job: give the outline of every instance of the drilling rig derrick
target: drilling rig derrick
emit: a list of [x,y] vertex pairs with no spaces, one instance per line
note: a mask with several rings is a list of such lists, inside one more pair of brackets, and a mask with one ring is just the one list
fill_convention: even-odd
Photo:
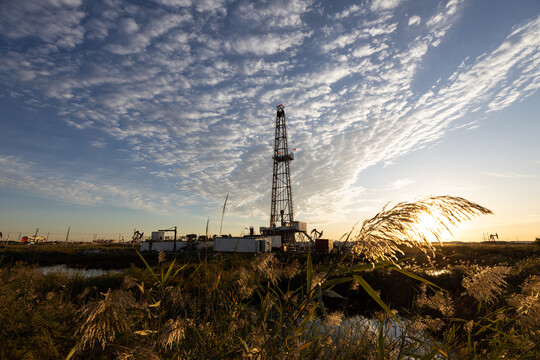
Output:
[[280,235],[283,244],[290,244],[295,242],[295,237],[296,233],[306,233],[307,227],[305,222],[294,221],[294,216],[292,194],[290,175],[290,163],[294,158],[294,153],[289,151],[286,126],[286,120],[284,107],[281,103],[276,110],[274,150],[273,157],[273,170],[270,227],[261,227],[261,233],[268,235]]

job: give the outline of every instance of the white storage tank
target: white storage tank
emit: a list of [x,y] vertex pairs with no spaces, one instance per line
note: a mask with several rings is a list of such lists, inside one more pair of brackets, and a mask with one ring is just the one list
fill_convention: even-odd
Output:
[[165,240],[165,232],[163,231],[155,231],[151,233],[151,240],[156,241],[160,241]]

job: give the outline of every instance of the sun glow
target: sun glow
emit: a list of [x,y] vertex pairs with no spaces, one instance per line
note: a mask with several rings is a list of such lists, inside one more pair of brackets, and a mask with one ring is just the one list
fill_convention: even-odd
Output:
[[456,229],[456,225],[449,222],[440,209],[435,208],[421,214],[418,217],[415,228],[415,235],[423,237],[428,241],[433,242],[438,242],[447,240],[452,235],[452,231]]

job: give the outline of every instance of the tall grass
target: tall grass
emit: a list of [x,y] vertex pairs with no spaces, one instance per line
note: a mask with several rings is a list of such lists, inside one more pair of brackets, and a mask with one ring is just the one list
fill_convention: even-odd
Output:
[[[432,282],[407,269],[406,262],[398,258],[402,255],[401,245],[413,246],[427,253],[434,254],[435,249],[429,240],[431,235],[440,240],[441,233],[460,222],[478,214],[490,214],[489,210],[464,199],[446,196],[425,198],[414,202],[400,203],[366,221],[357,233],[348,235],[354,242],[352,251],[337,257],[320,272],[315,270],[309,251],[305,263],[283,263],[271,254],[261,254],[248,263],[226,272],[218,267],[211,274],[208,264],[186,273],[185,266],[177,267],[174,261],[155,270],[147,264],[147,269],[153,279],[152,284],[136,284],[140,301],[121,302],[122,306],[131,304],[132,313],[121,307],[124,318],[110,324],[116,317],[107,317],[106,327],[110,331],[96,338],[103,348],[114,345],[128,349],[130,344],[137,343],[137,349],[122,352],[123,356],[134,357],[143,349],[146,356],[165,358],[258,358],[262,359],[345,358],[365,359],[466,357],[516,355],[532,358],[538,354],[535,344],[537,333],[535,318],[538,312],[537,305],[524,307],[526,302],[538,303],[538,291],[532,290],[539,281],[535,274],[522,285],[523,291],[510,297],[515,304],[502,305],[497,299],[502,294],[508,269],[494,268],[469,269],[462,282],[465,293],[477,306],[478,317],[473,320],[455,318],[454,301],[450,294]],[[381,267],[400,273],[423,284],[413,309],[409,309],[406,319],[382,300],[378,292],[363,277]],[[337,289],[346,285],[364,291],[382,309],[376,326],[344,327],[343,323],[345,314],[331,309],[324,302],[348,300]],[[96,309],[104,309],[111,295],[107,293],[105,298],[87,306],[88,319],[81,324],[82,345],[92,344],[92,334],[104,326],[101,319],[93,315]],[[519,332],[516,321],[522,321],[530,325],[528,334]],[[399,336],[390,336],[389,329],[396,326],[401,329]],[[123,333],[123,340],[114,342],[116,332]],[[510,313],[521,314],[519,318],[507,317]],[[426,222],[425,217],[432,217],[432,221]]]
[[364,221],[361,228],[353,237],[353,249],[355,253],[371,261],[385,260],[394,261],[404,253],[399,246],[415,247],[426,253],[433,255],[435,249],[432,242],[442,240],[444,236],[450,235],[460,222],[467,220],[474,216],[479,215],[492,214],[491,210],[459,197],[445,196],[429,196],[410,202],[401,202],[387,210],[386,205],[383,210],[372,218]]
[[77,311],[87,303],[88,299],[100,296],[100,292],[117,287],[122,283],[122,277],[118,274],[111,274],[89,279],[79,275],[68,275],[58,272],[42,273],[39,268],[21,263],[9,264],[1,264],[0,273],[0,359],[62,359],[77,340],[73,331],[77,326]]
[[[41,275],[26,276],[15,267],[2,269],[0,288],[1,304],[20,310],[6,320],[12,330],[29,321],[25,311],[39,312],[47,329],[77,327],[76,333],[65,330],[42,338],[53,350],[47,352],[33,344],[25,354],[13,350],[26,347],[22,341],[8,347],[0,345],[1,354],[17,354],[11,358],[33,358],[164,359],[228,359],[412,359],[461,359],[538,358],[540,338],[540,259],[532,257],[508,264],[448,263],[436,246],[411,234],[416,219],[431,214],[444,227],[490,211],[458,197],[425,198],[413,203],[402,203],[367,220],[357,232],[351,232],[347,237],[358,242],[351,250],[317,263],[309,252],[304,256],[292,257],[261,254],[252,257],[235,255],[209,260],[205,257],[186,259],[183,264],[163,253],[158,256],[158,266],[153,266],[141,257],[146,269],[131,268],[125,272],[122,282],[99,288],[76,284],[78,280],[46,278]],[[402,256],[403,246],[409,245],[448,267],[441,277],[425,275],[426,264]],[[406,283],[408,301],[398,302]],[[13,291],[19,284],[27,284],[22,294]],[[38,323],[29,323],[33,332],[40,332]],[[441,288],[440,279],[451,286],[447,289]],[[48,297],[56,307],[57,311],[45,301]],[[58,284],[63,282],[69,284],[69,291]],[[2,336],[11,338],[5,330]]]

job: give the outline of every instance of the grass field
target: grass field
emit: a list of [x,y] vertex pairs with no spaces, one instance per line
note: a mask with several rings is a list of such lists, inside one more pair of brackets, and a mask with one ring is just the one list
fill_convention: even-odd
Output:
[[[243,255],[233,254],[208,259],[194,253],[174,258],[174,254],[144,254],[148,267],[133,248],[124,246],[99,246],[100,254],[83,254],[91,245],[69,245],[10,246],[1,249],[0,287],[1,359],[56,359],[68,356],[81,359],[156,358],[349,358],[353,359],[444,358],[461,359],[538,358],[540,338],[540,249],[535,245],[450,244],[437,247],[429,262],[424,253],[407,248],[406,261],[398,260],[399,268],[390,262],[367,264],[347,255],[314,256],[278,254]],[[56,273],[42,274],[37,266],[65,263],[80,266],[106,264],[106,268],[123,268],[121,272],[94,277]],[[359,315],[371,321],[351,324],[350,320]],[[401,329],[398,338],[391,334],[397,323]]]

